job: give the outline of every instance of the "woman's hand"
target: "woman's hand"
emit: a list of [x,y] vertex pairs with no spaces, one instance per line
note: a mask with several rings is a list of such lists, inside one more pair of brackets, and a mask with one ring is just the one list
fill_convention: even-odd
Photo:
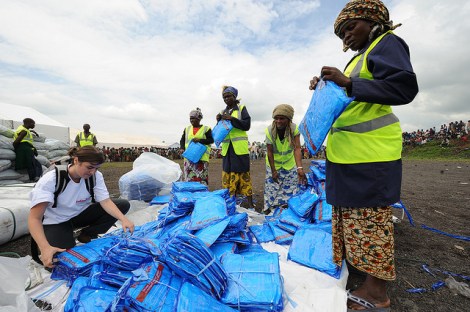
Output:
[[134,231],[134,223],[127,218],[125,216],[121,221],[122,228],[125,233],[127,230],[132,234]]
[[201,140],[198,138],[193,138],[192,140],[193,142],[197,143]]
[[279,183],[279,175],[277,171],[278,170],[274,170],[273,172],[272,170],[272,177],[274,181],[274,182]]
[[216,119],[218,123],[221,119],[222,117],[222,116],[220,113],[216,115]]
[[51,268],[55,267],[53,258],[56,253],[62,252],[66,250],[67,249],[63,249],[51,246],[49,246],[41,250],[41,254],[39,257],[45,267]]
[[349,94],[350,88],[351,90],[352,83],[350,78],[345,76],[338,68],[326,66],[323,66],[321,72],[321,77],[326,81],[332,81],[336,83],[339,86],[347,89]]
[[310,80],[310,84],[309,89],[311,90],[315,90],[317,84],[320,80],[320,78],[316,76],[311,79],[313,80]]
[[221,118],[225,120],[232,120],[232,116],[230,114],[224,113],[225,114],[221,115]]
[[305,173],[303,169],[304,168],[298,168],[297,171],[299,183],[305,185],[307,181]]

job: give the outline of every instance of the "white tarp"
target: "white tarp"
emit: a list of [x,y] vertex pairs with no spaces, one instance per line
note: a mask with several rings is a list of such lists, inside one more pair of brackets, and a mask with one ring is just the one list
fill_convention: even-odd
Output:
[[35,131],[44,135],[45,137],[59,140],[68,144],[70,143],[70,129],[61,123],[34,109],[29,107],[5,103],[0,103],[1,110],[0,111],[0,124],[9,128],[16,130],[18,126],[23,124],[23,119],[28,118],[32,118],[36,123]]

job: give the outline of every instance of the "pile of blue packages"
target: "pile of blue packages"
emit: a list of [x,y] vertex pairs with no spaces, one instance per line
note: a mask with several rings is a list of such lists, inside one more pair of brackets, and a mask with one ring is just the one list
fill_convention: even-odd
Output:
[[169,239],[166,243],[166,247],[163,254],[163,261],[177,274],[182,277],[187,279],[192,283],[216,298],[220,298],[224,291],[227,285],[227,275],[226,273],[210,249],[199,239],[195,236],[187,232],[181,231]]
[[237,311],[229,307],[218,301],[209,295],[190,283],[186,282],[181,288],[179,293],[176,307],[175,312],[199,312],[203,311],[218,312],[233,312]]
[[207,192],[209,188],[205,185],[198,182],[173,182],[171,191],[172,193],[179,192]]
[[[325,161],[321,160],[313,160],[310,167],[310,171],[307,175],[308,185],[302,189],[288,200],[288,209],[276,209],[272,216],[266,216],[264,224],[254,225],[249,227],[250,231],[259,243],[271,241],[281,245],[290,245],[289,250],[290,259],[303,265],[311,267],[339,279],[341,267],[337,267],[332,261],[331,255],[332,251],[331,242],[327,246],[323,242],[331,238],[331,228],[332,206],[327,203],[325,187],[326,169]],[[299,239],[298,237],[303,237],[306,230],[312,231],[312,228],[321,231],[313,236],[308,240]],[[310,250],[316,250],[314,257],[307,254],[299,254],[300,251],[307,252]],[[319,243],[325,249],[322,249],[315,244]]]
[[86,244],[74,247],[58,254],[56,264],[51,275],[51,279],[66,280],[69,286],[73,283],[74,280],[80,276],[87,276],[89,273],[94,263],[100,261],[104,251],[108,249],[117,242],[114,237],[108,237],[94,240]]
[[227,217],[226,201],[222,197],[214,195],[206,196],[207,197],[198,198],[195,203],[193,211],[191,217],[189,228],[191,230],[198,230],[206,227],[219,221]]
[[279,264],[279,256],[277,253],[261,252],[247,252],[240,254],[231,254],[224,256],[222,265],[229,275],[229,280],[228,287],[220,301],[239,311],[282,311],[284,307],[282,298],[283,288]]
[[[124,306],[130,311],[141,311],[148,312],[152,311],[167,312],[173,312],[176,306],[179,291],[182,285],[182,279],[176,275],[165,264],[158,261],[152,261],[143,266],[139,269],[133,271],[133,275],[118,292],[117,296],[119,299],[114,302],[114,306]],[[112,306],[111,310],[114,311]]]

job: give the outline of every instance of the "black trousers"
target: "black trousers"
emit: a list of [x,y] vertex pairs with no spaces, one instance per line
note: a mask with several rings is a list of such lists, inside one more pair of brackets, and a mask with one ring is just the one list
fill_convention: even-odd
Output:
[[[78,215],[68,221],[58,224],[43,225],[45,235],[50,245],[56,247],[67,249],[74,247],[76,245],[74,235],[74,229],[83,228],[81,232],[93,238],[95,238],[99,234],[105,233],[114,225],[117,220],[106,212],[99,203],[93,203]],[[124,215],[130,210],[130,203],[126,200],[122,199],[114,199],[112,200]],[[38,246],[32,237],[31,240],[31,248],[32,258],[40,263],[38,255]],[[52,208],[56,210],[61,208]]]

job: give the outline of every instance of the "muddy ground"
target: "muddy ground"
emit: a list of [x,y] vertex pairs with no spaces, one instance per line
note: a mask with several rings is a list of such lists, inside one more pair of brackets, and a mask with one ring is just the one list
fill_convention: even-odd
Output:
[[[470,211],[470,162],[456,161],[418,161],[404,160],[402,199],[414,221],[415,226],[411,226],[406,217],[395,226],[397,280],[389,284],[389,292],[392,302],[392,311],[414,312],[419,311],[470,311],[470,299],[453,293],[445,286],[434,291],[430,288],[435,282],[446,279],[446,275],[434,270],[435,277],[425,271],[421,268],[426,263],[430,268],[470,276],[470,241],[449,237],[423,228],[422,224],[451,234],[470,237],[469,215]],[[253,181],[255,203],[262,205],[264,177],[264,161],[259,160],[252,163],[251,173]],[[129,165],[111,170],[105,166],[102,170],[110,193],[119,197],[118,178],[133,168]],[[0,246],[0,252],[13,251],[23,256],[29,253],[29,236],[27,235],[14,241]],[[210,190],[221,188],[221,160],[213,160],[210,165]],[[348,288],[357,287],[363,277],[351,271]],[[411,293],[406,290],[412,288],[422,288],[427,291],[423,293]],[[458,282],[464,281],[461,277],[455,277]],[[309,161],[305,160],[304,167],[308,167]],[[402,217],[398,209],[396,215]]]

